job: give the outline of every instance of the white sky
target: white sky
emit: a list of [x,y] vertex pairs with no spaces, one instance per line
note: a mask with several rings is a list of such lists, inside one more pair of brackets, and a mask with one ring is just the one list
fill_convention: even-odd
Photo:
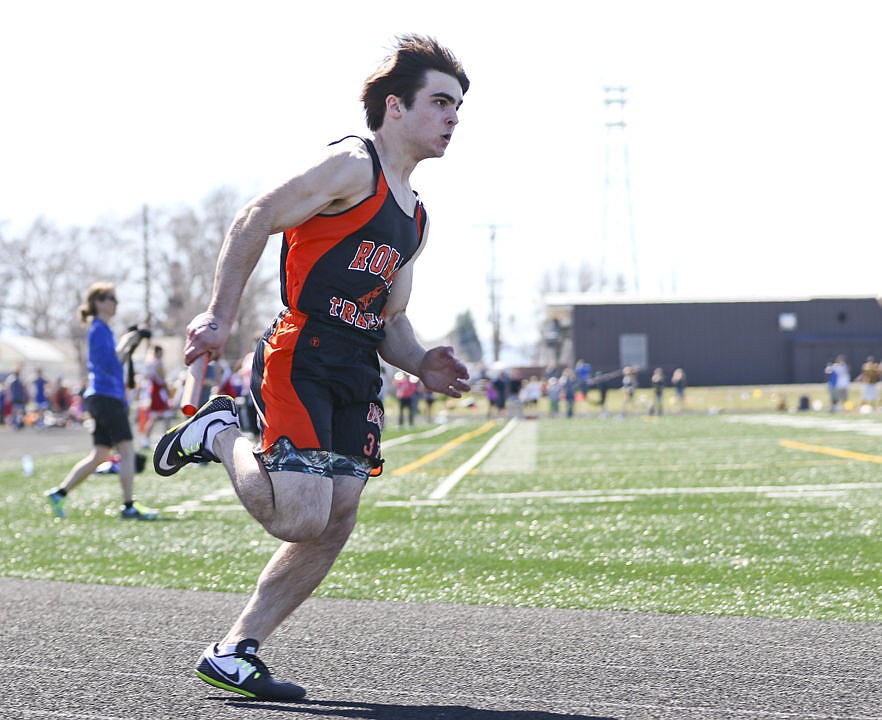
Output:
[[882,45],[874,0],[706,0],[513,3],[479,0],[308,3],[155,0],[151,3],[33,0],[0,4],[0,216],[9,231],[26,227],[40,214],[64,225],[88,225],[105,217],[128,217],[145,203],[155,206],[196,205],[213,189],[227,184],[250,196],[283,180],[318,146],[364,128],[358,96],[363,80],[402,31],[433,34],[460,56],[472,81],[447,157],[424,162],[413,177],[432,218],[432,236],[418,267],[409,315],[427,337],[449,330],[455,314],[469,308],[486,333],[490,249],[488,225],[497,224],[497,262],[505,332],[532,335],[539,283],[543,273],[564,263],[600,265],[604,205],[611,213],[606,254],[621,246],[615,220],[623,196],[617,183],[605,195],[604,152],[609,146],[602,87],[612,84],[628,86],[625,114],[640,292],[654,296],[711,297],[854,294],[876,295],[880,288],[882,168]]

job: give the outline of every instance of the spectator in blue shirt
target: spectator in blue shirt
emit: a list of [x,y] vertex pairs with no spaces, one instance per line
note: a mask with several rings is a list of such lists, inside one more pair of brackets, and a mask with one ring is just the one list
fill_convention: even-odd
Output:
[[88,387],[82,395],[93,424],[93,451],[73,466],[62,483],[47,495],[53,510],[60,519],[65,517],[63,505],[69,492],[111,457],[111,450],[115,447],[119,455],[118,470],[122,493],[123,505],[120,516],[124,519],[155,519],[157,512],[144,507],[134,501],[135,453],[125,386],[124,365],[144,335],[139,329],[129,330],[117,344],[108,323],[116,313],[117,301],[114,285],[107,283],[94,283],[87,292],[85,302],[79,309],[81,321],[88,326]]

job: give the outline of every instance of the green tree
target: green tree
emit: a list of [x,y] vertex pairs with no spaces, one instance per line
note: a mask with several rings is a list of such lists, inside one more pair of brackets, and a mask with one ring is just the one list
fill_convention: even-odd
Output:
[[483,351],[470,309],[456,315],[452,341],[457,353],[467,362],[480,362],[483,357]]

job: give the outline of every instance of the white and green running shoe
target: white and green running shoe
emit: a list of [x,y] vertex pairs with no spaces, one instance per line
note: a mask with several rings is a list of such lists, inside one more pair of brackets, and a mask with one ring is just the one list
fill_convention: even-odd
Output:
[[225,394],[213,397],[191,417],[166,432],[159,441],[153,455],[154,468],[158,475],[170,476],[189,463],[221,462],[211,451],[215,436],[223,429],[239,426],[238,413],[233,399]]
[[200,661],[195,670],[197,676],[206,682],[216,687],[251,698],[279,702],[292,702],[302,700],[306,694],[305,689],[293,683],[276,681],[267,667],[256,655],[259,645],[257,641],[252,639],[246,639],[239,642],[232,654],[217,655],[217,645],[211,645],[204,651]]

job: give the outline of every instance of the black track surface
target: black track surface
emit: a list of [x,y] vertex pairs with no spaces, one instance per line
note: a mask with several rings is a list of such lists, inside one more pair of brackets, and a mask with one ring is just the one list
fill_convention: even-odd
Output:
[[0,649],[4,677],[0,718],[60,718],[74,720],[125,720],[171,718],[318,720],[552,720],[645,719],[882,718],[881,625],[871,624],[679,616],[631,613],[527,609],[310,599],[270,639],[260,654],[278,677],[306,685],[310,695],[298,704],[275,704],[245,700],[203,684],[192,672],[203,647],[221,636],[246,600],[242,595],[71,584],[0,578],[4,636]]

